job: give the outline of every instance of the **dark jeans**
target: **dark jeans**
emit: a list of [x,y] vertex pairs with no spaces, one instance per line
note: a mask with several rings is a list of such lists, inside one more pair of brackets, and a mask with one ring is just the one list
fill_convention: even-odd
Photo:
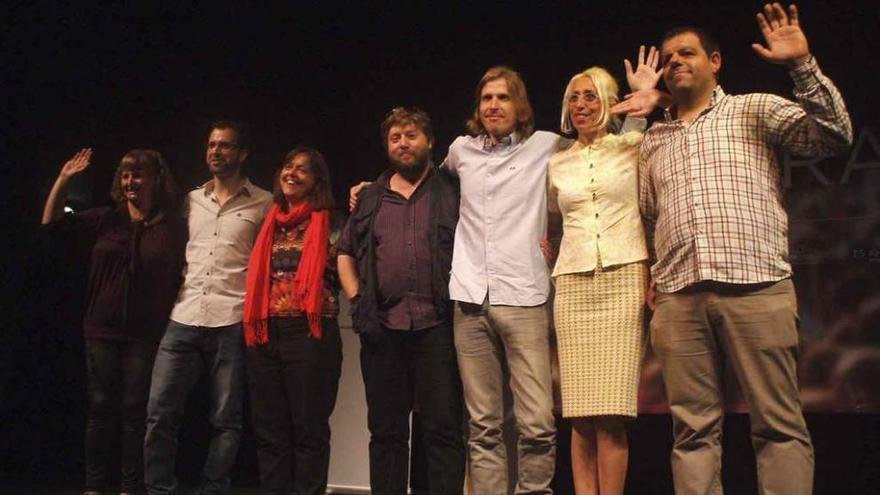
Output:
[[380,336],[362,337],[361,362],[368,407],[368,424],[371,435],[369,450],[371,491],[375,495],[404,495],[407,491],[409,452],[409,416],[415,406],[419,411],[428,472],[428,494],[462,494],[465,460],[462,426],[462,392],[453,339],[451,321],[434,327],[417,331],[396,331],[383,328]]
[[143,483],[143,464],[142,451],[144,427],[151,372],[156,351],[156,344],[105,340],[86,340],[85,347],[89,405],[86,430],[85,447],[86,466],[85,479],[86,490],[102,491],[107,488],[107,469],[112,457],[117,425],[121,423],[120,456],[121,478],[121,491],[134,493],[140,490]]
[[211,396],[209,420],[214,429],[203,471],[203,481],[199,494],[228,494],[230,483],[229,472],[235,462],[242,429],[242,399],[244,384],[243,337],[241,323],[217,328],[193,327],[170,321],[160,345],[153,370],[147,417],[146,435],[144,440],[145,482],[149,495],[175,493],[178,486],[175,470],[178,431],[181,423],[187,398],[203,373],[207,373]]
[[269,318],[269,343],[246,349],[249,392],[254,431],[256,436],[262,493],[272,495],[323,495],[326,490],[330,453],[330,435],[329,418],[335,405],[342,360],[342,345],[337,320],[323,319],[321,340],[310,338],[307,318]]

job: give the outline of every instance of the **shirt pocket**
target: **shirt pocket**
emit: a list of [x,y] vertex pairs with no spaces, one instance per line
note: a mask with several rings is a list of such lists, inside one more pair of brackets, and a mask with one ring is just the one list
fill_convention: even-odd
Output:
[[262,223],[262,219],[258,212],[245,210],[230,214],[229,219],[228,226],[231,230],[232,237],[236,239],[240,239],[245,242],[252,243],[258,233]]

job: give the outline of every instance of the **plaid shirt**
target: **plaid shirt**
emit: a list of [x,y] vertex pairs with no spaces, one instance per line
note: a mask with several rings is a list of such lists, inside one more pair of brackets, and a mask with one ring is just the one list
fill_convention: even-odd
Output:
[[852,128],[842,97],[831,81],[822,74],[813,57],[807,63],[790,72],[799,104],[771,94],[726,95],[720,86],[715,88],[710,105],[691,124],[673,118],[667,109],[665,121],[655,123],[645,135],[639,155],[639,200],[652,260],[652,278],[660,292],[674,292],[704,280],[736,284],[748,284],[777,281],[792,276],[788,252],[788,220],[784,209],[781,179],[781,155],[786,152],[799,156],[826,156],[843,150],[852,143]]

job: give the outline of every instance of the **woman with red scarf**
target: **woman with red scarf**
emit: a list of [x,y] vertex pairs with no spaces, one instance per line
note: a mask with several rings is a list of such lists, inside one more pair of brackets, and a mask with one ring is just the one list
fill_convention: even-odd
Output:
[[331,235],[331,210],[333,201],[328,169],[324,157],[316,150],[299,146],[288,153],[274,180],[274,201],[255,243],[248,268],[244,316],[244,328],[250,400],[263,494],[324,494],[326,488],[330,449],[329,419],[335,404],[342,357],[341,342],[337,320],[338,309],[335,241],[338,235]]

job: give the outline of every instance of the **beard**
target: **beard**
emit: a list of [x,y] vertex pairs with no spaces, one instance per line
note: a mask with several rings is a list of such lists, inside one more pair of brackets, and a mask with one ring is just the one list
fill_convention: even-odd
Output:
[[216,163],[209,163],[208,166],[210,173],[215,176],[223,178],[233,176],[237,173],[240,168],[240,163],[230,160],[221,160]]
[[402,163],[393,157],[389,156],[390,163],[393,170],[409,182],[415,182],[420,178],[431,161],[430,158],[430,150],[426,149],[420,153],[413,151],[414,159],[412,163]]

